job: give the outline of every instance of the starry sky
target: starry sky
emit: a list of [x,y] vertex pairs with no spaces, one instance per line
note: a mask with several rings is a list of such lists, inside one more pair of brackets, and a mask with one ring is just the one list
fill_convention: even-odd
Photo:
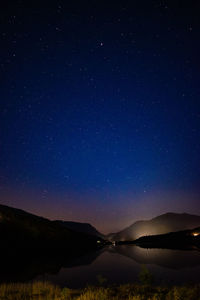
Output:
[[155,0],[125,1],[33,1],[15,0],[1,3],[0,20],[0,175],[0,203],[20,208],[53,219],[71,220],[91,223],[104,233],[121,229],[139,219],[150,218],[168,211],[193,213],[200,214],[200,86],[199,82],[200,24],[200,1]]

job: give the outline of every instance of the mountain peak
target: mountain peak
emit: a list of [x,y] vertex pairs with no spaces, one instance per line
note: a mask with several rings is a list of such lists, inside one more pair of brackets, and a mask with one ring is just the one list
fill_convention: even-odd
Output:
[[122,240],[134,240],[140,237],[145,235],[149,235],[164,234],[168,232],[184,230],[195,228],[200,226],[200,216],[196,215],[192,215],[187,213],[180,213],[168,212],[163,214],[146,221],[138,221],[121,231],[113,235],[112,235],[111,239],[117,241]]

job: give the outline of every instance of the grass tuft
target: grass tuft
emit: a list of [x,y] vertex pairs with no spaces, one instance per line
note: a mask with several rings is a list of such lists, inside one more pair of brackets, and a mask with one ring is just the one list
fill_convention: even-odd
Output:
[[22,283],[0,284],[0,300],[200,300],[200,285],[188,286],[161,287],[157,287],[145,284],[146,285],[134,284],[126,284],[118,286],[104,287],[96,286],[98,287],[88,287],[84,289],[80,290],[74,290],[67,288],[61,288],[50,283],[46,282],[36,282],[32,283],[28,283],[24,284]]

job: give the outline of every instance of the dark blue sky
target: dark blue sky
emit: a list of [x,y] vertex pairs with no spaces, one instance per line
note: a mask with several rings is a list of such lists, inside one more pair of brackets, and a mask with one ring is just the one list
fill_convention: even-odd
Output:
[[0,35],[1,40],[0,59],[0,197],[1,203],[18,207],[49,217],[91,222],[101,230],[106,231],[119,229],[140,218],[147,218],[166,211],[190,212],[200,214],[199,196],[200,192],[200,106],[199,63],[200,43],[199,39],[200,25],[199,17],[200,7],[198,1],[187,2],[183,1],[96,1],[36,1],[32,4],[22,0],[3,4],[0,14],[1,18]]

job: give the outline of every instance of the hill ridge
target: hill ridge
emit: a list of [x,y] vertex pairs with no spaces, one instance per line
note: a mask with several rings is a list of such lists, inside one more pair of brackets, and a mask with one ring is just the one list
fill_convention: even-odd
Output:
[[162,214],[151,219],[145,220],[139,220],[120,231],[111,235],[111,234],[107,236],[108,239],[118,241],[133,240],[138,238],[144,235],[151,235],[162,234],[172,231],[170,232],[189,229],[200,226],[200,216],[192,214],[186,213],[180,213],[168,212],[163,214]]

